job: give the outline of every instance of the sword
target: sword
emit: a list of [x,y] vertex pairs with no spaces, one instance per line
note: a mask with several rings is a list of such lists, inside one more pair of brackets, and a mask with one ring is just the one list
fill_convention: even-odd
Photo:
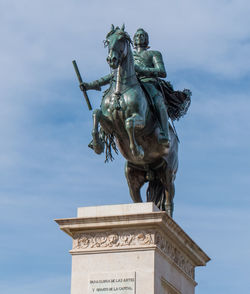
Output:
[[88,108],[91,112],[92,108],[92,107],[86,91],[83,85],[81,85],[83,82],[78,68],[77,64],[75,60],[72,61],[76,74],[80,84],[80,88],[82,91],[85,98],[86,102],[88,106]]

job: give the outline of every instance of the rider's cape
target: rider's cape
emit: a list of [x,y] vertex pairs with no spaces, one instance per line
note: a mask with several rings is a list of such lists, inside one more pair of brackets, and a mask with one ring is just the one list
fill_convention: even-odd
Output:
[[182,91],[175,91],[172,86],[170,82],[160,79],[158,80],[161,90],[164,94],[165,102],[167,105],[168,113],[169,117],[173,120],[178,120],[187,113],[188,110],[191,103],[191,96],[192,94],[190,90],[186,89]]

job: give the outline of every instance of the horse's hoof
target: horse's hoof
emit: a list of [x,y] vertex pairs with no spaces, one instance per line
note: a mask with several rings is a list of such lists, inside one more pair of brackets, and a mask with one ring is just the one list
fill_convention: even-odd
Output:
[[94,143],[93,146],[93,150],[94,150],[96,154],[101,154],[104,150],[104,145],[102,143],[98,142],[96,143]]
[[173,213],[172,208],[171,206],[167,205],[166,210],[167,215],[171,217],[173,217]]

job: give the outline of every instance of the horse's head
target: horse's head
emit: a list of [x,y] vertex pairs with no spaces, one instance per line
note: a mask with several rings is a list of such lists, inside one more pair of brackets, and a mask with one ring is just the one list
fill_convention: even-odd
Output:
[[127,55],[128,51],[128,47],[131,42],[132,44],[132,42],[129,35],[124,31],[125,28],[124,24],[121,28],[117,27],[115,29],[113,24],[111,27],[111,31],[107,34],[106,39],[104,42],[105,46],[109,47],[108,48],[108,54],[107,61],[111,68],[116,69],[121,63]]

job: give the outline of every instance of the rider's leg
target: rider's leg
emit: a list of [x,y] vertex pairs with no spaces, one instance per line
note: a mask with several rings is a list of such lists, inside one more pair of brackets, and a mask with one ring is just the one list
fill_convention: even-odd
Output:
[[161,95],[156,95],[154,98],[154,102],[157,113],[160,120],[160,128],[161,130],[158,139],[159,143],[164,145],[169,146],[169,140],[170,142],[169,135],[169,130],[168,117],[167,108],[163,98]]

